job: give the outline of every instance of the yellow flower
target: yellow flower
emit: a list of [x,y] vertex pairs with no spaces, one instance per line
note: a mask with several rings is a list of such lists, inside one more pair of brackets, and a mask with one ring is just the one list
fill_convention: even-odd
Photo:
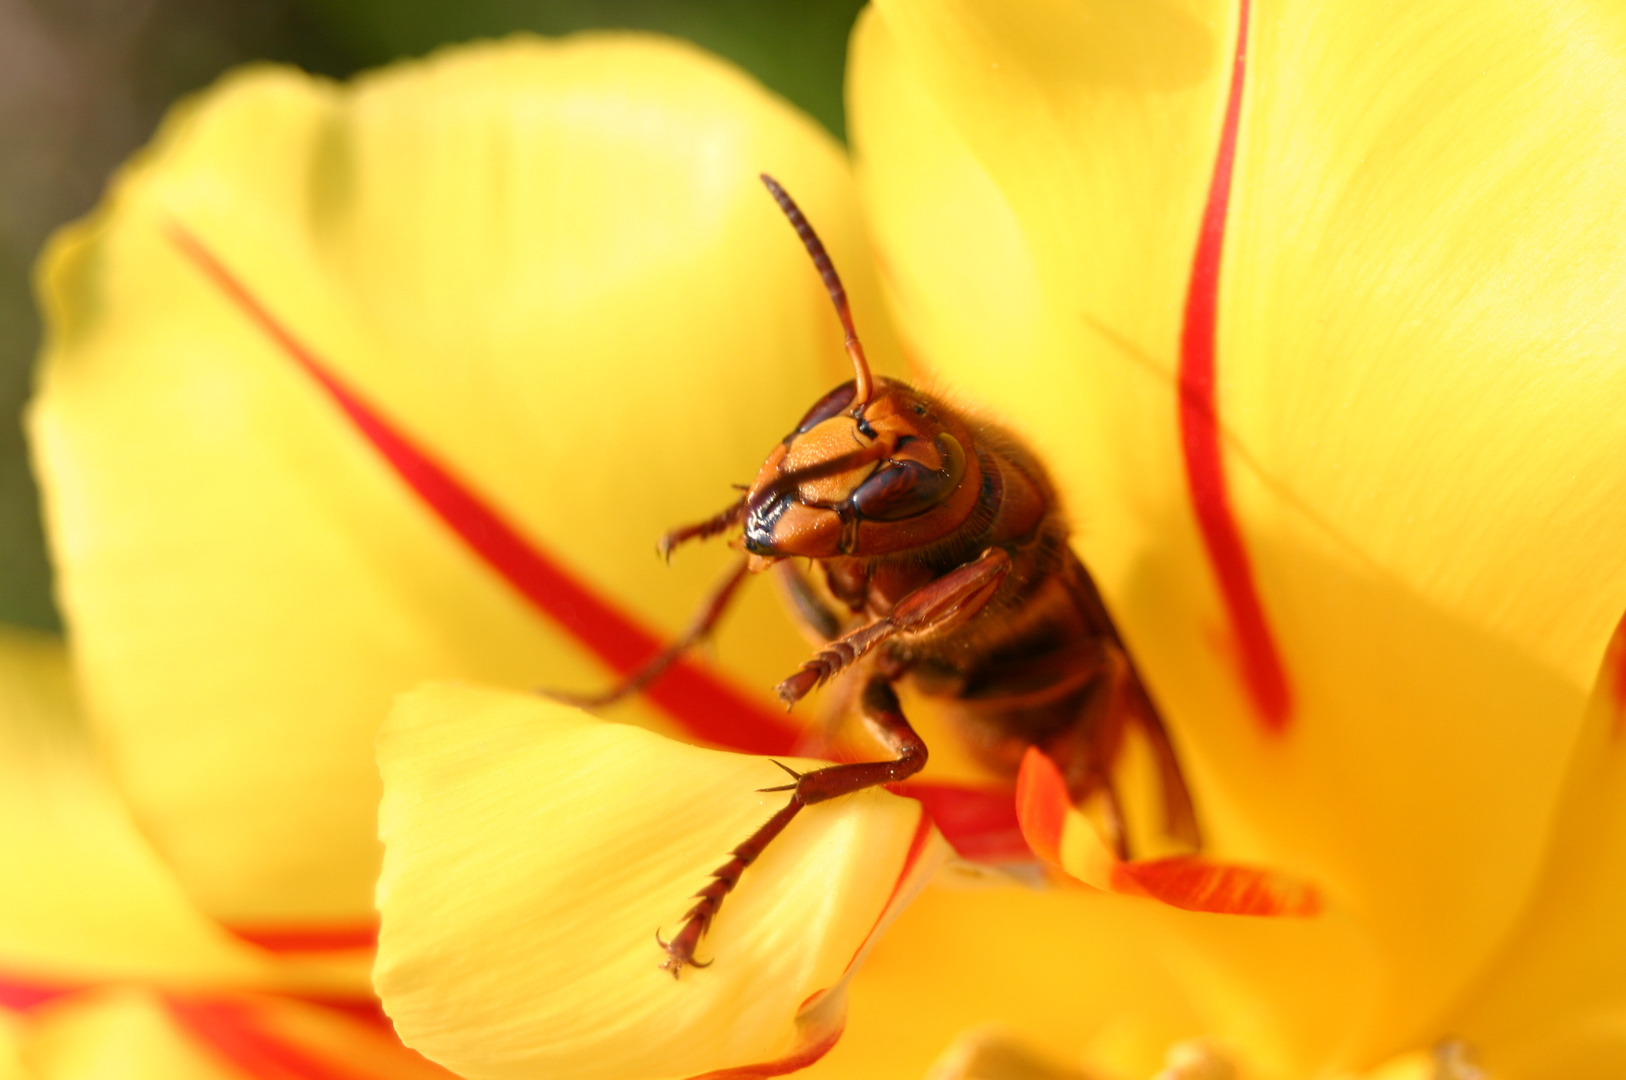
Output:
[[1626,602],[1621,339],[1625,208],[1615,194],[1626,158],[1617,118],[1623,22],[1612,7],[1583,3],[1108,5],[931,3],[883,2],[857,38],[851,89],[866,199],[902,324],[944,377],[1020,423],[1063,479],[1084,555],[1178,734],[1217,853],[1301,873],[1320,887],[1328,908],[1317,920],[1263,923],[1170,916],[1154,939],[1177,952],[1205,1029],[1249,1047],[1258,1068],[1290,1076],[1356,1063],[1455,1031],[1482,1041],[1494,1075],[1611,1075],[1623,1066],[1616,1037],[1626,978],[1608,921],[1585,913],[1621,895],[1603,870],[1613,820],[1612,677],[1603,653]]
[[[680,1076],[811,1060],[848,1031],[815,1069],[832,1076],[984,1075],[1151,1074],[1174,1046],[1168,1075],[1323,1076],[1389,1064],[1382,1077],[1428,1075],[1421,1048],[1461,1035],[1501,1078],[1615,1075],[1626,1063],[1617,859],[1626,838],[1610,634],[1626,603],[1618,348],[1620,20],[1584,4],[1125,6],[884,2],[859,27],[851,82],[859,193],[829,139],[734,73],[685,48],[637,38],[522,41],[449,53],[338,89],[277,70],[243,74],[176,116],[97,217],[59,240],[45,275],[54,332],[35,431],[88,711],[143,827],[200,908],[252,938],[365,935],[384,834],[378,985],[407,1042],[470,1076]],[[1277,872],[1315,897],[1281,920],[1205,914],[1076,887],[1032,890],[954,871],[898,914],[941,848],[914,803],[878,792],[811,809],[744,878],[711,936],[716,967],[667,980],[653,934],[681,919],[685,894],[775,805],[773,765],[590,720],[514,690],[597,685],[678,634],[727,553],[687,552],[668,572],[648,551],[653,536],[720,505],[802,410],[845,374],[828,301],[753,177],[767,170],[803,201],[846,275],[872,355],[912,358],[1031,437],[1056,473],[1090,565],[1178,741],[1214,858]],[[788,750],[795,735],[759,703],[806,652],[758,589],[719,637],[716,662],[686,664],[618,718],[759,753]],[[939,791],[978,780],[927,712]],[[860,220],[859,195],[906,347],[893,345]],[[1055,853],[1087,879],[1073,835]]]
[[[832,141],[737,73],[667,41],[590,37],[559,45],[530,40],[463,51],[338,89],[275,69],[244,73],[178,113],[96,216],[58,237],[43,274],[53,331],[33,425],[87,712],[136,817],[197,907],[247,940],[305,954],[365,953],[373,931],[380,788],[372,747],[393,696],[428,678],[522,687],[599,681],[606,667],[630,668],[678,628],[716,568],[698,557],[669,572],[651,554],[651,537],[739,473],[838,372],[823,294],[768,203],[740,198],[766,166],[796,185],[842,254],[859,245],[847,168]],[[679,1013],[668,1018],[673,1062],[793,1060],[825,1052],[841,1029],[844,984],[862,951],[935,865],[942,848],[918,803],[879,792],[803,816],[758,871],[731,904],[756,964],[729,963],[722,998],[701,998],[658,972],[655,934],[775,797],[754,792],[782,775],[766,760],[697,750],[594,721],[534,699],[442,687],[410,698],[383,741],[383,765],[403,788],[429,779],[435,799],[472,798],[426,833],[399,799],[383,815],[410,881],[419,862],[451,898],[401,888],[407,915],[384,933],[410,947],[382,967],[404,1027],[440,1059],[462,1061],[425,1028],[471,1018],[440,1006],[414,1015],[414,956],[451,931],[513,956],[486,916],[515,897],[535,923],[551,869],[477,850],[477,863],[507,869],[476,887],[444,869],[459,840],[492,840],[484,825],[549,824],[524,856],[612,847],[611,826],[637,827],[638,880],[617,882],[615,859],[577,886],[628,903],[600,906],[614,926],[581,925],[582,902],[541,924],[580,948],[616,948]],[[757,750],[786,749],[796,734],[755,689],[798,660],[802,647],[760,591],[723,645],[730,677],[686,663],[626,714],[648,726]],[[626,811],[608,823],[546,818],[578,806],[616,810],[618,784]],[[696,1040],[695,1013],[732,1017],[716,1044]],[[444,781],[457,753],[477,753],[472,788]],[[573,1005],[603,1005],[584,980],[553,979]],[[601,1026],[593,1035],[629,1051],[664,1051]],[[490,750],[517,714],[508,753]],[[513,1049],[481,1030],[488,1054]],[[496,782],[524,762],[523,784]],[[504,815],[481,817],[499,791]]]

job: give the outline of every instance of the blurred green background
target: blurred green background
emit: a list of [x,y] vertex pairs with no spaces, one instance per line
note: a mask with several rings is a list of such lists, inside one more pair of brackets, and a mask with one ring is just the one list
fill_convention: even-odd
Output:
[[229,67],[262,58],[292,64],[336,78],[449,43],[525,30],[548,34],[607,27],[639,28],[680,35],[736,62],[843,137],[842,76],[847,36],[863,0],[0,0],[0,621],[49,629],[60,627],[20,422],[40,334],[29,285],[30,267],[50,231],[92,208],[113,168],[148,139],[165,110],[177,97],[207,85]]

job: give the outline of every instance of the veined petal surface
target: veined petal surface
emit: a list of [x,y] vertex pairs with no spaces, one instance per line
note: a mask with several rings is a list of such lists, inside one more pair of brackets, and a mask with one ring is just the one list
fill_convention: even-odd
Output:
[[[1625,601],[1626,365],[1621,364],[1626,211],[1618,197],[1626,151],[1617,103],[1626,87],[1621,14],[1598,4],[1422,3],[1408,5],[937,3],[884,0],[859,34],[851,96],[864,185],[892,289],[926,364],[1015,424],[1052,463],[1079,528],[1079,544],[1179,742],[1215,854],[1312,881],[1329,901],[1322,918],[1290,926],[1171,916],[1212,1031],[1277,1050],[1268,1071],[1359,1065],[1441,1035],[1447,1008],[1510,933],[1535,884],[1593,672]],[[1287,690],[1279,716],[1264,708],[1244,677],[1248,648],[1192,484],[1194,454],[1223,477],[1220,499]],[[1193,379],[1192,297],[1212,305],[1211,383]],[[1224,231],[1207,264],[1197,258],[1204,221]],[[1192,416],[1213,421],[1211,441],[1192,446]]]
[[788,799],[784,792],[758,792],[786,776],[766,759],[688,747],[632,726],[607,723],[532,696],[436,684],[402,698],[381,735],[379,753],[385,788],[379,828],[387,850],[378,894],[383,921],[375,985],[406,1043],[473,1080],[510,1077],[609,1078],[775,1075],[815,1060],[838,1038],[845,1013],[844,983],[881,926],[912,896],[947,851],[918,803],[874,790],[805,809],[746,871],[726,901],[697,955],[711,966],[669,977],[655,935],[675,936],[695,889]]
[[[361,429],[360,415],[387,426],[601,608],[632,617],[652,639],[674,636],[728,559],[721,550],[683,555],[669,572],[651,552],[662,530],[718,511],[808,403],[844,376],[838,331],[816,274],[755,176],[770,170],[805,204],[844,269],[874,353],[889,352],[844,162],[831,138],[733,69],[675,42],[632,36],[590,36],[557,43],[528,38],[458,49],[337,86],[284,69],[250,69],[178,109],[97,214],[58,237],[41,273],[51,332],[32,426],[64,598],[94,721],[143,826],[205,909],[250,932],[330,926],[365,939],[377,858],[372,738],[393,694],[432,676],[589,689],[611,678],[602,652],[583,647],[569,621],[587,617],[572,600],[540,612],[423,502]],[[755,590],[720,645],[734,684],[768,687],[802,657],[767,590]],[[670,719],[637,704],[626,715],[654,726]]]

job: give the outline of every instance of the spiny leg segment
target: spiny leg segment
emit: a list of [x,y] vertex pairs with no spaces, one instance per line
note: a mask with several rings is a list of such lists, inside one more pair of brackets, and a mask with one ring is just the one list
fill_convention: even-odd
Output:
[[858,628],[831,642],[776,688],[776,693],[787,708],[888,639],[899,634],[932,630],[952,620],[968,617],[988,600],[1013,565],[1009,553],[1000,548],[989,548],[977,558],[902,597],[890,614]]
[[883,743],[896,754],[894,760],[830,765],[801,774],[781,765],[792,777],[792,782],[764,791],[791,791],[790,801],[733,851],[729,860],[712,873],[712,881],[699,891],[677,934],[669,942],[657,937],[668,958],[659,966],[677,978],[684,967],[706,967],[711,961],[697,962],[694,952],[714,920],[724,898],[734,889],[743,873],[804,807],[876,786],[899,782],[919,772],[927,761],[927,747],[902,714],[897,696],[887,678],[876,674],[866,684],[861,699],[862,719]]
[[746,508],[746,500],[743,495],[726,509],[701,522],[673,529],[662,536],[657,543],[657,550],[663,559],[670,561],[672,551],[677,547],[690,541],[707,539],[725,532],[744,519]]
[[547,690],[537,690],[544,696],[562,703],[588,709],[604,707],[645,689],[687,652],[710,635],[730,606],[739,588],[748,576],[748,562],[742,558],[718,584],[696,613],[684,634],[605,691],[595,694],[583,695]]

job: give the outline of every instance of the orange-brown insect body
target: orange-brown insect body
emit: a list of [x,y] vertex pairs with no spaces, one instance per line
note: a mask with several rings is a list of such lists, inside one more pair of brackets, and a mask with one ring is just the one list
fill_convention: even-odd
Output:
[[[1058,761],[1077,801],[1109,788],[1126,721],[1158,724],[1094,584],[1068,544],[1068,528],[1048,476],[1033,454],[998,426],[970,419],[904,383],[879,378],[874,396],[857,417],[850,413],[855,384],[846,383],[822,399],[768,457],[745,498],[743,542],[756,570],[791,556],[812,559],[811,575],[791,570],[798,618],[828,640],[892,615],[899,602],[992,550],[1008,556],[1009,569],[959,605],[959,612],[915,633],[898,633],[877,648],[876,665],[891,679],[909,678],[924,692],[954,699],[966,736],[988,764],[1012,774],[1027,746],[1039,746]],[[784,480],[866,451],[875,457],[843,471],[789,485]],[[1182,788],[1170,808],[1171,830],[1189,839],[1195,834]],[[807,692],[793,677],[790,697]]]
[[1198,840],[1193,812],[1171,745],[1089,575],[1072,551],[1054,488],[1034,455],[997,426],[977,421],[902,382],[871,376],[839,278],[811,226],[777,182],[762,178],[800,236],[821,275],[843,326],[856,377],[821,398],[767,458],[746,493],[721,514],[663,537],[663,554],[683,542],[735,531],[747,557],[705,607],[689,634],[598,703],[640,688],[714,625],[747,572],[778,566],[785,574],[800,618],[828,644],[776,688],[788,706],[842,670],[867,667],[855,703],[871,731],[897,755],[889,761],[833,765],[791,777],[789,804],[741,844],[701,891],[672,941],[661,941],[672,974],[698,963],[695,948],[740,876],[804,806],[915,775],[926,763],[927,749],[902,712],[892,686],[906,677],[927,693],[952,699],[964,734],[990,765],[1012,775],[1028,747],[1037,747],[1056,762],[1076,803],[1095,799],[1119,855],[1129,855],[1112,774],[1129,728],[1139,728],[1154,753],[1163,785],[1165,831],[1194,846]]

